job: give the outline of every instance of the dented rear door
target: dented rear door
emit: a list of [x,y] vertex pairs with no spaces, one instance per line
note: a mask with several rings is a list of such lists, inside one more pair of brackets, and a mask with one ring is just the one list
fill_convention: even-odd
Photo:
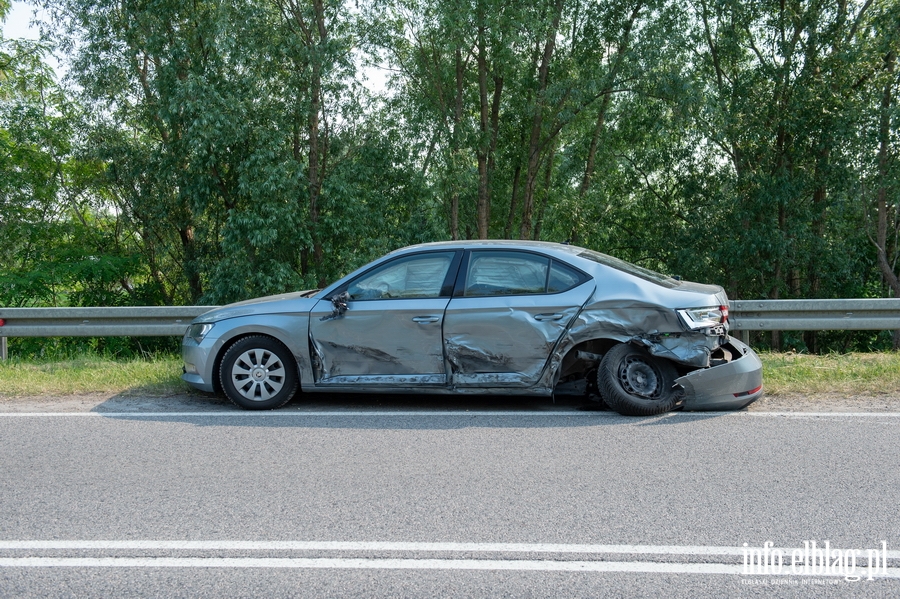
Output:
[[550,258],[543,256],[551,273],[549,278],[544,271],[544,283],[540,283],[540,255],[524,256],[527,252],[493,252],[486,250],[472,253],[465,267],[465,280],[458,288],[445,313],[444,330],[444,349],[450,372],[450,384],[455,387],[530,387],[538,382],[559,339],[596,289],[594,281],[570,266],[560,263],[551,263]]

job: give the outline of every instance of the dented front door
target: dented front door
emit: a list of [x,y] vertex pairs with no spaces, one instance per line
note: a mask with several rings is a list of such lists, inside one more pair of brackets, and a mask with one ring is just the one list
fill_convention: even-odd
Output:
[[323,321],[320,319],[332,313],[331,301],[322,300],[311,313],[310,336],[314,358],[318,363],[316,384],[364,385],[444,384],[446,380],[441,343],[441,326],[448,298],[439,299],[387,300],[376,302],[350,301],[344,316]]
[[[467,279],[461,295],[453,298],[447,307],[444,325],[444,349],[450,369],[451,385],[457,387],[530,387],[538,382],[559,339],[596,288],[594,282],[562,264],[542,266],[540,256],[523,256],[513,252],[486,252],[472,252],[467,269]],[[551,276],[547,277],[546,267],[550,268]]]
[[385,264],[351,281],[346,288],[346,310],[338,313],[329,299],[321,299],[310,314],[310,348],[313,360],[316,385],[366,388],[375,386],[392,387],[431,385],[445,385],[447,381],[442,344],[442,328],[445,310],[449,301],[448,281],[454,278],[458,255],[454,252],[431,252],[405,257]]

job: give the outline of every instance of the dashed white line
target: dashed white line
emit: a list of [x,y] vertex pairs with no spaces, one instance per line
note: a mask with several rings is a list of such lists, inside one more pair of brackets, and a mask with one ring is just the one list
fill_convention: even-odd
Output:
[[412,410],[410,411],[240,411],[218,412],[53,412],[10,412],[0,413],[0,417],[107,417],[112,418],[133,417],[137,418],[184,417],[226,417],[235,418],[300,417],[434,417],[487,416],[496,417],[500,416],[559,417],[579,416],[584,417],[611,416],[618,417],[618,414],[577,411],[437,411]]

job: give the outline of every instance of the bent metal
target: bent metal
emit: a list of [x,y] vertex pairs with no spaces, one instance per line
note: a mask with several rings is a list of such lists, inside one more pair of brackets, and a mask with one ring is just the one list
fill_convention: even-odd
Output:
[[322,289],[254,299],[214,309],[194,319],[183,339],[184,380],[201,391],[220,392],[244,409],[272,409],[284,405],[298,392],[362,392],[550,396],[563,385],[582,389],[587,396],[625,415],[654,415],[675,409],[694,410],[739,409],[762,396],[762,363],[750,347],[729,335],[729,301],[722,287],[678,280],[599,253],[570,245],[539,242],[482,240],[424,244],[393,251]]

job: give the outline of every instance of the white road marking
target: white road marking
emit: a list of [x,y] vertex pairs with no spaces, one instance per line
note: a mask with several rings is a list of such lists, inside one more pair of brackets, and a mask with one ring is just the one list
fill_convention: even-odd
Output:
[[788,411],[770,412],[721,412],[717,411],[699,412],[675,412],[649,417],[627,417],[611,412],[583,411],[526,411],[520,410],[498,411],[467,411],[459,410],[437,411],[415,410],[401,411],[295,411],[282,410],[278,411],[180,412],[176,411],[164,412],[0,412],[0,418],[84,417],[127,418],[226,417],[230,418],[291,417],[486,417],[578,417],[622,419],[638,423],[646,422],[647,418],[696,418],[729,416],[736,417],[777,417],[848,418],[900,418],[900,412],[792,412]]
[[[748,547],[615,544],[501,543],[458,542],[323,541],[238,541],[234,540],[212,541],[165,540],[0,540],[0,550],[194,550],[217,551],[371,551],[527,553],[582,554],[623,554],[713,556],[743,556]],[[887,559],[900,559],[900,550],[888,550]],[[796,548],[772,547],[770,551],[778,549],[788,555]]]
[[743,555],[744,547],[626,545],[519,543],[414,542],[341,542],[319,541],[215,541],[105,540],[70,540],[62,541],[42,540],[0,541],[0,550],[38,549],[45,550],[217,550],[363,551],[467,552],[554,553],[693,555]]
[[[724,546],[633,545],[529,543],[296,541],[227,541],[149,540],[1,540],[0,551],[13,552],[13,556],[0,556],[0,568],[259,568],[436,570],[485,570],[715,574],[735,574],[747,576],[783,575],[810,576],[845,576],[848,572],[836,568],[832,573],[794,572],[787,566],[780,571],[763,574],[748,572],[744,566],[746,547]],[[476,553],[486,554],[484,559],[446,557],[442,558],[328,557],[201,557],[155,556],[151,557],[105,556],[98,557],[14,555],[23,551],[70,551],[74,550],[111,551],[241,551],[393,552],[433,554],[437,552]],[[606,555],[646,555],[708,558],[706,562],[661,561],[571,560],[564,557],[576,554],[590,554],[599,558]],[[881,566],[872,574],[876,578],[900,578],[900,568]],[[496,559],[497,554],[544,554],[544,559]],[[851,574],[869,578],[868,563],[863,559]],[[881,559],[900,560],[900,551],[890,550]],[[779,549],[789,556],[794,548],[769,548],[773,553]]]
[[290,411],[241,411],[219,412],[48,412],[26,412],[18,413],[10,412],[0,413],[0,417],[76,417],[83,416],[116,418],[127,417],[223,417],[242,418],[265,417],[409,417],[414,417],[507,416],[563,417],[576,416],[588,417],[605,416],[619,416],[618,414],[576,411],[507,411],[427,411],[421,410],[395,411]]
[[[590,561],[516,560],[443,559],[341,558],[176,558],[169,557],[129,558],[116,557],[86,558],[24,557],[20,558],[0,558],[0,567],[20,568],[25,567],[49,568],[56,567],[94,568],[271,568],[348,569],[435,570],[483,570],[656,573],[727,574],[760,577],[765,574],[746,574],[742,564]],[[777,575],[845,577],[845,572],[833,572],[818,574],[793,573],[789,568],[783,568]],[[874,573],[873,578],[900,578],[900,568],[886,568]],[[867,568],[857,568],[854,573],[862,578],[868,578]]]
[[813,417],[817,418],[828,417],[845,418],[843,417],[856,418],[879,417],[891,417],[895,418],[900,417],[900,412],[813,412],[791,411],[774,411],[772,412],[747,412],[746,416],[767,417]]

